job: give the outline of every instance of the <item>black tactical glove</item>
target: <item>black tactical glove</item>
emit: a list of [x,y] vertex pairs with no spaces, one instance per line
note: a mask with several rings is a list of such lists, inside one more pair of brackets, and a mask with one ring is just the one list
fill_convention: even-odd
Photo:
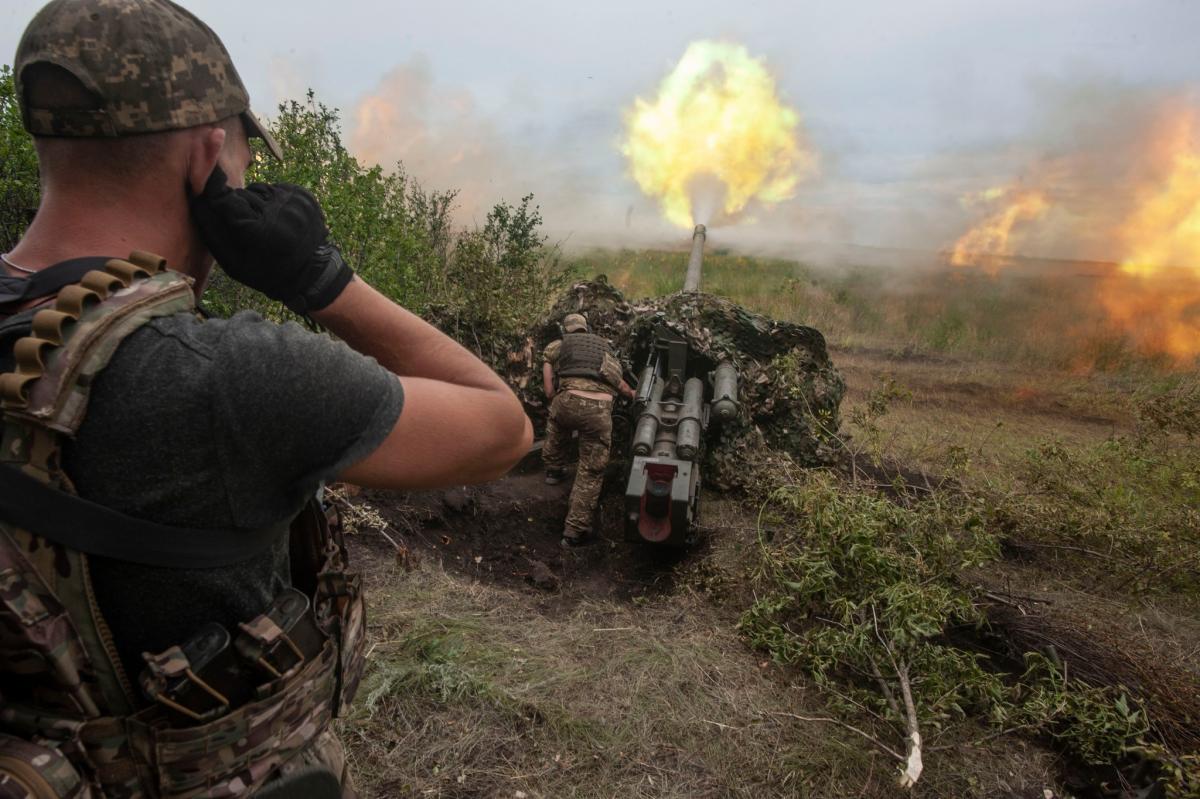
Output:
[[345,263],[336,247],[329,243],[323,213],[315,198],[304,188],[290,184],[252,184],[244,189],[229,188],[225,173],[217,166],[208,180],[202,194],[191,198],[191,209],[203,241],[224,271],[232,278],[301,314],[322,309],[334,301],[353,278],[353,272]]

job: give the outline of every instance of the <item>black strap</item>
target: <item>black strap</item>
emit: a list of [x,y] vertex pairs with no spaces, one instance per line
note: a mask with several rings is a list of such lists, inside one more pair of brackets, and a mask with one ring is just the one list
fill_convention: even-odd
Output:
[[101,268],[112,258],[93,256],[77,258],[61,262],[41,270],[28,277],[17,277],[0,274],[0,313],[10,312],[18,306],[30,300],[46,297],[57,293],[66,286],[80,281],[87,272]]
[[226,567],[246,560],[266,550],[281,532],[279,528],[245,529],[198,529],[163,525],[131,517],[114,510],[53,488],[10,465],[1,465],[0,470],[0,519],[47,539],[87,554],[164,568],[193,569]]

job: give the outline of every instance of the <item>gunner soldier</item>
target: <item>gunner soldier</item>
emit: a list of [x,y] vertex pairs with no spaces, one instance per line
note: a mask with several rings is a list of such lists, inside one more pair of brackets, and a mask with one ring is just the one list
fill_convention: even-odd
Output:
[[586,542],[590,535],[610,452],[614,398],[618,393],[632,400],[636,392],[623,380],[621,367],[606,339],[589,332],[586,318],[576,312],[563,317],[563,338],[549,344],[544,351],[543,381],[546,398],[551,401],[543,453],[547,483],[555,484],[564,479],[567,455],[566,447],[573,430],[578,432],[578,465],[561,542],[564,547],[574,547]]

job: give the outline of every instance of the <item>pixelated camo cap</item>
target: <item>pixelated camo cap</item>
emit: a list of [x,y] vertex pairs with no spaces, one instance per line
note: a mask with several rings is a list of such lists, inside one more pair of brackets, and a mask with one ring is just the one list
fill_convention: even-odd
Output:
[[[17,94],[26,130],[37,136],[74,137],[114,137],[187,128],[241,115],[248,136],[262,138],[276,159],[283,158],[277,141],[249,109],[249,96],[223,43],[212,29],[188,11],[167,0],[52,0],[39,11],[22,35],[14,63]],[[82,107],[31,108],[28,92],[29,67],[46,64],[67,71],[92,98]]]
[[586,318],[580,314],[572,313],[564,317],[563,322],[563,328],[567,333],[576,332],[583,332],[587,331],[588,327]]

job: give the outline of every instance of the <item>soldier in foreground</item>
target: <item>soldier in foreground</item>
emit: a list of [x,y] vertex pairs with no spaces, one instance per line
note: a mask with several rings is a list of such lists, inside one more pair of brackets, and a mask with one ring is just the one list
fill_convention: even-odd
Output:
[[[253,137],[262,137],[276,159],[280,148],[251,113],[246,91],[220,39],[196,17],[167,0],[53,0],[30,23],[18,47],[13,73],[25,126],[36,138],[43,203],[28,231],[0,265],[0,393],[3,404],[3,445],[0,449],[0,796],[352,796],[341,747],[329,728],[330,718],[351,699],[361,672],[365,624],[358,578],[347,566],[340,533],[314,498],[323,483],[338,480],[382,488],[411,489],[489,480],[502,475],[527,452],[533,432],[520,404],[502,380],[460,346],[356,277],[329,240],[320,206],[304,188],[243,183]],[[196,310],[215,258],[230,276],[332,330],[341,342],[243,312],[227,320],[206,318]]]
[[623,379],[621,367],[608,344],[602,337],[589,333],[586,319],[581,314],[568,314],[563,321],[563,338],[548,345],[544,352],[543,380],[545,395],[551,401],[543,453],[547,484],[557,484],[565,477],[566,447],[572,431],[578,431],[579,458],[561,543],[565,547],[579,546],[589,539],[599,498],[605,469],[610,454],[614,397],[619,393],[631,400],[636,394]]

